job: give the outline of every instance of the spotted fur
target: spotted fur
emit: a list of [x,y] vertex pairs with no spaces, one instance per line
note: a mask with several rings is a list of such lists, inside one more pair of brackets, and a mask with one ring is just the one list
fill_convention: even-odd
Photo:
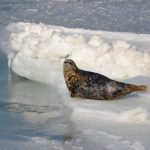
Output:
[[90,99],[101,100],[111,100],[120,98],[132,92],[139,91],[146,91],[148,87],[144,86],[138,86],[124,83],[112,80],[100,74],[92,72],[81,70],[77,67],[73,60],[69,59],[68,59],[64,61],[64,76],[66,84],[71,96],[74,97],[78,97]]

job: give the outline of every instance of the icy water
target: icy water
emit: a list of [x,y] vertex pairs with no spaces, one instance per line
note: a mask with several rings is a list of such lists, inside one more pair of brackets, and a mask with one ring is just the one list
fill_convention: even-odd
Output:
[[[149,126],[146,126],[144,131],[140,131],[144,129],[138,124],[135,128],[133,124],[127,129],[124,124],[119,128],[126,128],[123,132],[125,137],[129,137],[128,141],[125,139],[120,139],[116,136],[107,135],[106,133],[91,130],[81,133],[81,131],[77,129],[75,124],[70,119],[70,111],[60,101],[61,97],[57,93],[57,89],[55,89],[49,85],[43,84],[19,77],[9,71],[7,67],[7,59],[3,53],[0,53],[0,68],[1,72],[0,77],[0,86],[1,84],[0,96],[0,150],[15,150],[36,149],[47,150],[52,149],[56,150],[60,149],[69,150],[83,150],[81,149],[92,150],[103,149],[103,146],[108,144],[117,143],[117,149],[121,144],[121,148],[125,147],[125,149],[133,149],[140,146],[140,150],[144,149],[140,143],[133,140],[132,136],[141,135],[136,139],[140,140],[147,135],[147,140],[149,137]],[[100,30],[113,31],[132,32],[149,34],[150,32],[149,28],[150,20],[150,1],[136,0],[131,1],[129,0],[104,0],[100,1],[96,0],[92,1],[88,0],[54,0],[50,1],[46,0],[0,0],[0,28],[2,29],[6,27],[9,23],[22,21],[25,22],[33,22],[40,23],[40,22],[53,25],[59,25],[67,27],[93,29]],[[99,130],[104,128],[110,130],[108,126],[107,127],[108,122],[101,124],[93,122],[85,122],[81,123],[77,121],[80,127],[82,123],[82,129],[87,128],[92,128],[94,123],[95,123],[94,128]],[[115,122],[112,126],[115,133],[119,134],[119,130],[114,129],[116,125]],[[150,141],[146,140],[142,142],[148,147]],[[99,140],[96,139],[103,139],[100,144],[102,147],[97,147],[94,145],[99,145]],[[126,132],[131,132],[131,135],[126,135]],[[72,144],[76,146],[71,146],[70,142],[73,138]]]
[[39,23],[40,22],[53,25],[59,25],[67,27],[80,28],[93,29],[109,31],[120,31],[127,32],[146,33],[150,33],[149,27],[150,21],[150,1],[148,0],[99,0],[42,0],[0,0],[0,25],[5,26],[12,22],[26,21]]
[[4,55],[0,50],[0,68],[1,72],[0,79],[0,83],[2,90],[0,90],[0,102],[3,101],[4,101],[8,100],[8,70],[7,66],[8,68],[7,64],[7,60],[6,55]]

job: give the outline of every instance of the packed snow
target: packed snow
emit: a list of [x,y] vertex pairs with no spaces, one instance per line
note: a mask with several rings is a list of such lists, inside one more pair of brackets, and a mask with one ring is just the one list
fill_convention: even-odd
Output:
[[[149,49],[150,45],[149,43],[150,35],[142,35],[126,33],[114,33],[95,31],[91,31],[80,29],[68,29],[63,27],[51,26],[42,24],[20,23],[10,24],[7,28],[10,36],[9,41],[10,51],[8,52],[9,64],[10,68],[17,74],[28,79],[50,84],[53,88],[57,89],[60,101],[72,111],[71,118],[75,123],[79,123],[81,120],[113,121],[127,124],[128,127],[130,123],[142,125],[150,126],[150,109],[149,104],[150,96],[149,91],[145,93],[132,94],[119,101],[110,102],[102,101],[97,101],[83,100],[76,98],[70,98],[64,82],[63,73],[63,61],[68,58],[73,59],[80,68],[101,73],[115,79],[130,83],[143,84],[150,86],[150,53]],[[125,149],[137,149],[137,145],[140,145],[141,149],[145,149],[141,143],[135,141],[135,143],[129,144],[125,144]],[[120,144],[123,148],[124,142],[115,141],[115,145],[111,143],[106,146],[106,149],[117,149]],[[106,135],[101,134],[93,140],[98,139]],[[109,138],[113,141],[110,136],[106,136],[110,142]],[[89,136],[93,136],[93,131]],[[84,136],[85,132],[80,135]]]
[[[49,72],[47,67],[57,68],[53,66],[60,66],[65,59],[70,58],[74,60],[80,68],[83,68],[87,70],[90,70],[104,74],[113,78],[119,79],[123,79],[130,78],[138,76],[150,76],[150,51],[143,51],[143,47],[137,47],[131,43],[137,42],[139,37],[134,40],[135,34],[133,34],[133,38],[128,40],[129,35],[131,38],[132,34],[125,34],[125,40],[120,40],[118,36],[112,40],[103,38],[103,32],[98,32],[76,29],[69,29],[61,27],[49,26],[42,24],[38,25],[29,23],[18,23],[16,24],[12,24],[7,27],[10,33],[10,43],[11,51],[8,56],[9,58],[9,66],[12,66],[13,71],[21,75],[21,68],[24,69],[23,66],[26,65],[26,59],[33,65],[37,64],[40,69],[40,65],[44,72]],[[149,46],[149,40],[142,42],[147,46]],[[44,64],[51,62],[56,64],[52,65]],[[45,78],[39,77],[39,80],[45,80]],[[34,79],[36,75],[30,78]],[[13,60],[12,63],[11,56]],[[18,65],[23,65],[22,67]],[[44,73],[41,71],[42,75]],[[26,76],[28,73],[26,71]],[[125,41],[127,40],[130,42]],[[144,36],[143,41],[145,37]],[[15,58],[12,57],[15,56]],[[53,74],[53,72],[50,73]]]

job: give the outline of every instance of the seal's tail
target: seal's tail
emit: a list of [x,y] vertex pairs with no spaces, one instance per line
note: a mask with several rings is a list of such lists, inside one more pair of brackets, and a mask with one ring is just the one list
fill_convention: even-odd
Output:
[[147,91],[147,86],[145,85],[136,85],[134,86],[133,86],[132,90],[135,91]]

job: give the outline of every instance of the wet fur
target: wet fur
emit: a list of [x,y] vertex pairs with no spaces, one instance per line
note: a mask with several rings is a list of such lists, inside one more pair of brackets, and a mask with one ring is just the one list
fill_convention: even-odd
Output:
[[138,91],[142,91],[146,90],[146,86],[138,86],[124,83],[112,80],[100,74],[92,72],[81,70],[79,69],[73,61],[69,59],[64,62],[64,76],[68,90],[69,90],[71,96],[74,97],[78,97],[90,99],[101,100],[111,100],[120,98],[132,92]]

